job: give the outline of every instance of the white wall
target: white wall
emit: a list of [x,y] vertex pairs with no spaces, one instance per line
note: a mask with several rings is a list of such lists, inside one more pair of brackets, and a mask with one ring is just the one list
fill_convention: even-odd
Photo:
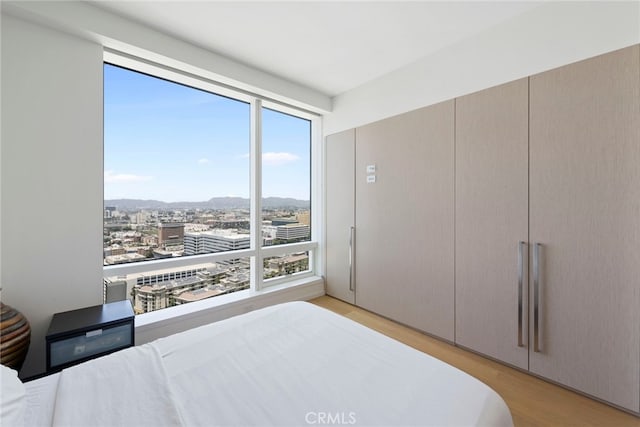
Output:
[[1,274],[2,300],[23,312],[31,323],[32,333],[30,350],[22,372],[23,376],[45,370],[44,346],[46,330],[53,313],[102,303],[102,207],[103,203],[102,112],[102,46],[2,14],[1,45],[2,74],[1,137],[2,270]]
[[332,112],[324,117],[324,134],[327,135],[433,104],[604,53],[632,45],[640,42],[640,1],[624,2],[550,2],[480,34],[470,40],[466,40],[334,98]]

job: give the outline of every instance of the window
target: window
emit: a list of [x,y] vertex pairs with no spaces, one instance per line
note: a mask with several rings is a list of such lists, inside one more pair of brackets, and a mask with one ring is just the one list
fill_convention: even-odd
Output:
[[310,179],[311,125],[310,121],[269,109],[262,108],[262,195],[263,245],[267,246],[305,241],[311,240],[310,215],[310,198],[311,184]]
[[[312,130],[315,118],[306,113],[276,104],[256,97],[215,85],[205,80],[146,64],[123,60],[124,66],[104,63],[104,265],[105,301],[110,289],[124,289],[137,314],[249,289],[255,290],[314,273],[311,213]],[[252,168],[253,159],[261,159],[259,167]],[[263,194],[259,204],[255,199],[256,194]]]

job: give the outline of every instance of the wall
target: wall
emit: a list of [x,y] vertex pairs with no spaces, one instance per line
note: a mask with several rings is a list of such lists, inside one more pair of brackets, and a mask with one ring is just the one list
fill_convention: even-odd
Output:
[[640,42],[640,2],[548,2],[513,19],[407,66],[338,96],[333,99],[333,112],[324,116],[324,134],[328,135],[500,84],[638,43]]
[[1,172],[2,234],[1,270],[2,301],[24,312],[32,327],[31,347],[21,376],[42,371],[45,364],[44,339],[52,313],[102,303],[102,178],[103,170],[102,147],[102,48],[98,45],[10,17],[3,15],[1,32],[2,140]]

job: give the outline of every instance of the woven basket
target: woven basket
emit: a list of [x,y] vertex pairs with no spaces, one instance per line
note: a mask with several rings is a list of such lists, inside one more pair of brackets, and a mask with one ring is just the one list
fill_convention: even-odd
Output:
[[19,371],[23,364],[29,347],[31,331],[29,323],[25,317],[18,311],[11,307],[0,302],[0,363],[4,365]]

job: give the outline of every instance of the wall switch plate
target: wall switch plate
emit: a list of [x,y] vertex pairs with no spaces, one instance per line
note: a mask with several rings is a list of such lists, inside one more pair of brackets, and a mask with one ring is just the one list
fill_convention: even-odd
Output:
[[367,175],[367,183],[375,183],[376,181],[376,175]]
[[376,172],[376,165],[374,164],[370,165],[367,165],[366,170],[367,174],[372,174]]

